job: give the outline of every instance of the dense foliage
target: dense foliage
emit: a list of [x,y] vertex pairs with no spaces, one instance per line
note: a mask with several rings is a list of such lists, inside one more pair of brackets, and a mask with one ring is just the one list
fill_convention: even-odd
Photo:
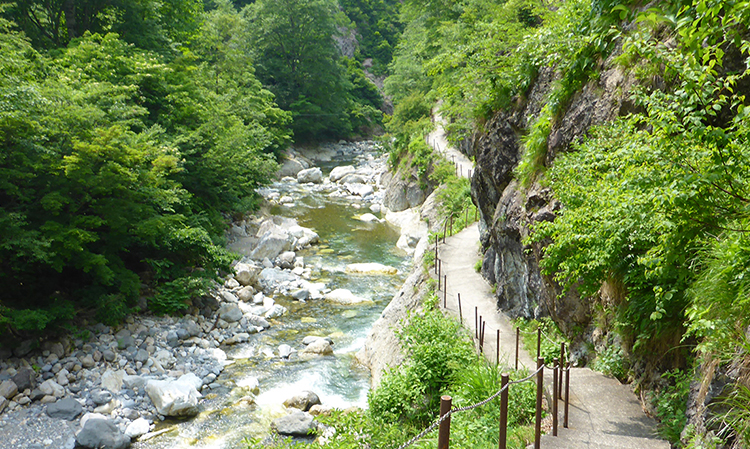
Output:
[[202,17],[203,25],[195,33],[191,49],[169,58],[127,43],[118,34],[89,34],[76,38],[52,56],[37,52],[23,35],[12,30],[12,22],[0,23],[0,105],[0,221],[4,230],[0,238],[1,319],[13,332],[43,329],[80,314],[95,313],[98,318],[111,323],[123,317],[147,290],[163,283],[158,292],[168,296],[175,288],[184,295],[171,303],[157,293],[154,303],[159,312],[184,307],[184,301],[208,284],[192,279],[213,276],[230,261],[221,246],[226,213],[243,211],[251,205],[255,187],[268,181],[274,170],[273,151],[288,143],[287,115],[273,104],[273,97],[254,77],[246,51],[222,44],[242,30],[238,13],[225,4]]

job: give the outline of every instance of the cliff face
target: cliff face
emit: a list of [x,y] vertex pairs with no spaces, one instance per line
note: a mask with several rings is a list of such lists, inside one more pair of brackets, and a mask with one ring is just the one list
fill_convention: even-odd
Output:
[[[573,329],[587,329],[586,334],[591,335],[592,307],[590,300],[578,297],[575,290],[560,298],[561,289],[550,277],[542,274],[538,265],[542,254],[541,244],[523,244],[536,222],[553,220],[561,206],[550,189],[544,186],[544,181],[534,181],[527,187],[521,186],[513,173],[523,153],[522,137],[540,111],[557,76],[552,69],[543,69],[525,100],[518,101],[513,111],[498,112],[470,142],[464,142],[464,151],[476,158],[476,169],[472,179],[472,194],[481,212],[481,239],[485,253],[482,271],[484,276],[495,285],[498,307],[515,317],[528,317],[552,316],[565,334],[571,335]],[[552,128],[547,141],[546,167],[554,163],[555,155],[568,149],[570,144],[582,138],[590,127],[610,121],[633,110],[633,105],[629,99],[634,80],[623,73],[610,59],[601,64],[599,77],[588,82],[571,100],[567,108]]]

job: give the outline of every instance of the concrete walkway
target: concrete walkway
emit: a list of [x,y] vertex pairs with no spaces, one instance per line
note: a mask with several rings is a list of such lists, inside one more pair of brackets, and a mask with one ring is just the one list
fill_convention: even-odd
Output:
[[[573,368],[570,373],[571,383],[570,389],[569,428],[563,428],[563,400],[558,403],[559,415],[558,436],[542,435],[541,448],[568,449],[669,449],[671,444],[656,437],[656,423],[643,412],[641,405],[629,386],[586,368]],[[439,293],[439,302],[446,312],[456,317],[462,316],[463,325],[476,335],[479,316],[486,322],[483,353],[489,361],[495,362],[499,355],[500,364],[513,368],[515,361],[515,330],[507,316],[498,310],[494,296],[489,285],[474,268],[480,258],[478,224],[476,223],[438,245],[438,259],[441,265],[441,289]],[[437,129],[428,135],[427,142],[459,166],[457,172],[462,176],[468,176],[474,167],[471,161],[451,147],[445,139],[439,116]],[[536,368],[536,363],[524,349],[519,350],[519,368],[525,367],[532,371]],[[551,373],[545,369],[545,383],[550,401]]]

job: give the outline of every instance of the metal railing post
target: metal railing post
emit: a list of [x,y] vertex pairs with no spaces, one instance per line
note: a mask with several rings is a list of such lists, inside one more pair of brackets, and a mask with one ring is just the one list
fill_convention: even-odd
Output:
[[543,373],[544,359],[537,357],[537,384],[536,401],[535,424],[535,432],[534,449],[540,449],[541,435],[542,408],[543,386]]
[[479,307],[475,306],[475,338],[477,339],[479,338],[479,334],[478,331],[479,327],[478,316],[479,318],[478,312],[478,308]]
[[501,386],[504,390],[501,394],[501,403],[499,433],[499,449],[507,449],[507,434],[508,412],[508,390],[509,374],[504,372],[501,376]]
[[496,366],[499,367],[499,362],[500,342],[500,329],[497,329],[496,344]]
[[520,335],[520,328],[516,327],[516,336],[515,357],[515,370],[518,370],[519,353]]
[[538,359],[541,355],[541,328],[537,328],[537,357]]
[[438,267],[437,271],[438,275],[438,291],[442,290],[441,289],[442,268],[442,264],[440,259],[438,259],[437,262]]
[[460,320],[461,324],[463,324],[462,313],[462,309],[460,293],[457,294],[458,298],[458,304]]
[[567,367],[565,373],[565,382],[564,405],[564,422],[563,424],[565,428],[568,428],[569,406],[569,398],[570,376],[570,369],[571,365],[568,360]]
[[563,370],[562,368],[565,364],[565,349],[566,347],[565,342],[561,342],[559,363],[561,368],[559,374],[559,390],[558,397],[562,397],[563,381]]
[[[442,421],[439,426],[438,449],[449,449],[450,427],[451,416]],[[450,396],[445,395],[441,396],[440,411],[440,416],[442,417],[450,411],[451,407],[452,399]]]
[[552,411],[552,432],[553,436],[558,436],[558,382],[559,359],[554,357],[553,362],[553,388]]

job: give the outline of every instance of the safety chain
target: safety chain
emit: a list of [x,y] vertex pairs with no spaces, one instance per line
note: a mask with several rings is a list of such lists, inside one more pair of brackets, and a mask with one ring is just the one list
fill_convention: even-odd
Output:
[[437,427],[444,421],[449,418],[452,414],[471,410],[485,405],[500,395],[504,391],[510,387],[510,385],[522,383],[531,379],[541,371],[545,366],[541,366],[535,371],[523,379],[515,381],[511,381],[490,397],[478,403],[464,407],[452,409],[442,416],[434,423],[410,440],[398,447],[398,449],[404,449],[410,446],[422,438]]

